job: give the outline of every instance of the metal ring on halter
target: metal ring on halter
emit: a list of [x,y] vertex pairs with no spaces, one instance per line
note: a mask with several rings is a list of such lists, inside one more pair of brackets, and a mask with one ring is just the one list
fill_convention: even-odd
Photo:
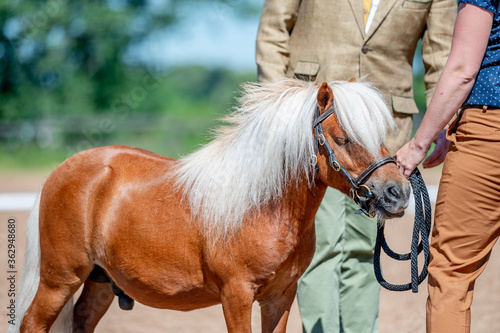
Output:
[[[362,183],[356,191],[355,189],[355,192],[357,199],[360,199],[360,197],[358,193],[358,190],[362,188],[364,188],[368,191],[366,192],[372,194],[371,190],[370,189],[367,185],[363,184]],[[371,196],[367,196],[366,199],[367,197],[366,201],[367,200],[371,199]]]

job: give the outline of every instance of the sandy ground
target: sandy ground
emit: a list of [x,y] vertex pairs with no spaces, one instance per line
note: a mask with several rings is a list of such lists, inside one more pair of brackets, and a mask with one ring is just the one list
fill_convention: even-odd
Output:
[[[137,303],[132,311],[121,311],[116,300],[99,325],[96,332],[122,333],[133,332],[210,332],[222,332],[226,330],[220,305],[187,313],[149,308]],[[416,333],[425,331],[425,309],[426,289],[423,283],[418,293],[381,291],[380,306],[379,331],[383,333],[403,332]],[[500,332],[500,295],[500,252],[496,247],[488,266],[476,285],[472,318],[472,332]],[[19,272],[23,262],[25,240],[25,226],[28,212],[0,212],[0,332],[7,327],[9,298],[7,294],[9,289],[7,267],[7,220],[14,217],[17,225],[16,232],[16,267]],[[29,173],[16,173],[0,174],[0,192],[37,192],[48,172],[31,172]],[[410,242],[413,216],[409,214],[401,219],[388,222],[386,232],[389,243],[397,251],[408,252]],[[383,259],[384,274],[390,282],[398,283],[409,282],[409,265]],[[301,322],[297,303],[294,302],[288,325],[288,332],[297,333],[301,332]],[[427,185],[438,184],[439,172],[423,172]],[[254,332],[260,332],[260,316],[258,307],[255,303],[252,324]],[[19,281],[19,273],[16,276]]]

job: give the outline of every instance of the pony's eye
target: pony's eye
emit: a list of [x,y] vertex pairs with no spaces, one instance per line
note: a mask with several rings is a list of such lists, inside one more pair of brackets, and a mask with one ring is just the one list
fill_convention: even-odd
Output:
[[350,141],[347,137],[338,137],[334,139],[335,143],[339,146],[343,146],[351,142]]

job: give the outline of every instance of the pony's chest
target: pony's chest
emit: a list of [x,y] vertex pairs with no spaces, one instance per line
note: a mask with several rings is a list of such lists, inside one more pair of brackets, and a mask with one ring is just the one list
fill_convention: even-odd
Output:
[[291,232],[284,230],[277,232],[263,234],[256,238],[246,247],[247,251],[240,257],[244,258],[244,265],[251,276],[250,277],[258,287],[258,294],[266,294],[266,289],[275,289],[277,285],[286,286],[293,284],[297,281],[307,268],[313,257],[315,248],[315,237],[314,228],[297,232]]
[[289,252],[287,256],[273,262],[274,269],[267,272],[266,277],[256,281],[256,285],[258,286],[255,298],[257,300],[264,300],[270,297],[278,290],[285,290],[295,285],[307,268],[314,254],[314,240],[303,244],[294,248],[294,251]]

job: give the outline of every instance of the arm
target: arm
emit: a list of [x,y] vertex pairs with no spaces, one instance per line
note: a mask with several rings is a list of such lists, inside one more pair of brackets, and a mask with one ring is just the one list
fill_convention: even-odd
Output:
[[487,47],[493,20],[493,13],[470,4],[461,3],[456,21],[451,51],[449,58],[438,82],[425,116],[414,138],[397,152],[396,156],[398,166],[405,176],[409,177],[411,173],[425,157],[433,141],[446,125],[465,100],[472,89]]
[[297,18],[301,0],[266,0],[263,9],[257,34],[256,49],[256,60],[258,68],[258,81],[271,81],[283,78],[289,65],[289,44],[290,34]]
[[[430,102],[440,75],[449,56],[453,33],[453,26],[452,22],[455,22],[457,10],[457,4],[456,0],[435,0],[432,3],[426,22],[426,29],[422,37],[422,58],[425,70],[424,80],[426,88],[426,103],[428,107]],[[438,165],[444,161],[448,148],[449,142],[446,138],[446,131],[442,131],[434,141],[436,145],[433,152],[424,162],[424,168],[433,167]]]

